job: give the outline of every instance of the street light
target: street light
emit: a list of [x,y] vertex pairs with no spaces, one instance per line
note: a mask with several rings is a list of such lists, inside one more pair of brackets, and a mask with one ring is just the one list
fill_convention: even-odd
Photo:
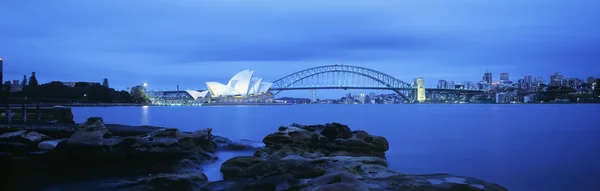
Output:
[[144,83],[143,86],[146,87],[149,85],[146,83]]

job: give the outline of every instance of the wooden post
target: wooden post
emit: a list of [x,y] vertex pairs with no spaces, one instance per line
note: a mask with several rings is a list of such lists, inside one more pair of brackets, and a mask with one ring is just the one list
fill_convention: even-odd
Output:
[[8,124],[11,124],[11,116],[12,116],[11,112],[11,108],[10,104],[7,104],[6,114],[7,118]]
[[25,103],[24,104],[23,102],[22,107],[23,123],[25,124],[27,121],[27,109]]
[[40,121],[41,121],[41,111],[40,102],[41,101],[37,100],[36,108],[37,116],[37,120]]

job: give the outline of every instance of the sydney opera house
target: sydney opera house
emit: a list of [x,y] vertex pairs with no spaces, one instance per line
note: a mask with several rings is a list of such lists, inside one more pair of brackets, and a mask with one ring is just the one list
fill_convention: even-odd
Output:
[[273,83],[267,82],[262,82],[263,78],[253,77],[254,71],[249,70],[245,70],[238,73],[231,78],[227,84],[223,84],[218,82],[207,82],[206,84],[209,89],[205,91],[187,90],[185,91],[195,100],[207,98],[224,99],[246,99],[253,100],[253,98],[264,97],[260,95],[265,95],[271,87]]

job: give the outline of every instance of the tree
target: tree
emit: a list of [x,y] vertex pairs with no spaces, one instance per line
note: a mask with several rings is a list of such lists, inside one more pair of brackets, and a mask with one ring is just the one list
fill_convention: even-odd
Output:
[[140,85],[139,85],[137,86],[136,86],[131,89],[131,93],[132,101],[136,103],[148,103],[150,102],[150,98],[148,96],[145,92],[144,87]]
[[109,79],[105,78],[104,77],[102,86],[108,88],[109,88],[109,85],[108,80]]
[[33,72],[32,73],[30,79],[29,77],[29,82],[28,86],[32,87],[36,87],[39,86],[38,82],[35,75],[37,73]]
[[0,89],[0,101],[3,102],[11,96],[11,85],[10,81],[7,81],[3,83],[5,84],[1,84]]
[[23,77],[23,80],[21,84],[23,92],[26,88],[28,83],[27,82],[27,77],[25,74]]

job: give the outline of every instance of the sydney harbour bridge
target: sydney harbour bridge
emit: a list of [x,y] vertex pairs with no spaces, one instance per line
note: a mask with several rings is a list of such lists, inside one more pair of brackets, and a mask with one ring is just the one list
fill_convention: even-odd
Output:
[[401,96],[405,101],[410,102],[425,99],[435,99],[436,96],[441,95],[463,96],[467,100],[475,95],[484,93],[483,91],[466,89],[444,89],[424,87],[424,83],[408,83],[385,73],[364,67],[348,65],[328,65],[310,68],[293,73],[274,81],[270,91],[274,96],[282,91],[299,90],[344,89],[342,90],[355,89],[386,90],[390,90]]

